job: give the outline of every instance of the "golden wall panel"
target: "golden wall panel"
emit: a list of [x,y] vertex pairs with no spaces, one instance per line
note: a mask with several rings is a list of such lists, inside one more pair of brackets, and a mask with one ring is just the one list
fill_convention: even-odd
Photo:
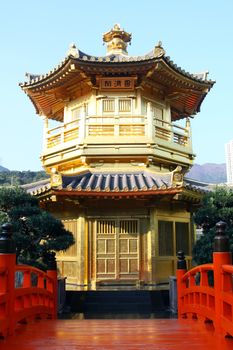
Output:
[[75,278],[76,278],[77,274],[77,262],[65,262],[64,260],[63,265],[64,275],[69,276]]
[[77,256],[77,229],[78,231],[77,223],[77,219],[73,219],[71,220],[63,220],[64,227],[72,233],[74,237],[75,243],[65,251],[58,252],[57,255],[59,257],[66,256],[73,257]]
[[174,275],[175,271],[174,264],[174,259],[169,259],[165,260],[156,260],[155,263],[156,264],[155,266],[156,282],[159,283],[164,282],[168,282],[168,277]]
[[58,270],[61,275],[67,277],[67,282],[69,282],[69,279],[72,278],[77,278],[77,262],[75,261],[59,261],[57,262],[58,268]]

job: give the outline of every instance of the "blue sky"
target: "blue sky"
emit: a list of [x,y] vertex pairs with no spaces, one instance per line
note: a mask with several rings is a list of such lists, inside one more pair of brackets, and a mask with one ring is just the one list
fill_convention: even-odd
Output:
[[42,0],[38,1],[18,0],[1,1],[0,10],[0,43],[1,47],[0,62],[0,94],[1,98],[0,129],[0,164],[12,170],[41,170],[39,157],[41,152],[43,123],[35,112],[33,105],[17,84],[25,80],[25,72],[36,73],[46,73],[60,62],[66,55],[70,43],[74,42],[80,50],[95,55],[105,55],[105,48],[102,44],[102,34],[110,29],[116,23],[120,23],[123,28],[132,33],[132,44],[128,50],[131,55],[138,55],[148,53],[160,39],[168,56],[179,66],[192,73],[209,70],[209,79],[216,80],[216,84],[203,103],[201,111],[192,121],[193,143],[194,151],[197,155],[195,162],[201,164],[208,162],[225,163],[224,144],[233,138],[233,113],[230,106],[233,99],[233,0],[120,0],[116,1],[74,0],[65,1],[57,0]]

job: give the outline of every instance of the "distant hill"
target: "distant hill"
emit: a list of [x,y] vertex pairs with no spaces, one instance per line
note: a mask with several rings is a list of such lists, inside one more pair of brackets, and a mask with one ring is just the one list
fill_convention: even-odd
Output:
[[45,179],[49,177],[45,172],[45,171],[9,171],[8,169],[1,167],[0,170],[0,186],[19,186],[30,183],[38,181]]
[[226,163],[220,164],[211,163],[207,163],[202,165],[196,164],[195,163],[189,172],[186,176],[187,177],[203,182],[216,184],[221,183],[226,183],[227,179],[226,172]]
[[6,172],[10,170],[0,165],[0,172]]

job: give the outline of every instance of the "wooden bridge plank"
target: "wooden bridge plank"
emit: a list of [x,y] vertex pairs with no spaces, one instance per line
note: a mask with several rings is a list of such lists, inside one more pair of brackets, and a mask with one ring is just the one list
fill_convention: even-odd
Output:
[[192,320],[159,319],[109,320],[104,320],[42,320],[35,323],[21,326],[16,332],[16,334],[4,340],[0,340],[0,349],[3,350],[69,350],[95,350],[150,350],[174,350],[178,349],[197,350],[233,350],[233,340],[218,336],[214,334],[213,330],[205,328],[201,322]]

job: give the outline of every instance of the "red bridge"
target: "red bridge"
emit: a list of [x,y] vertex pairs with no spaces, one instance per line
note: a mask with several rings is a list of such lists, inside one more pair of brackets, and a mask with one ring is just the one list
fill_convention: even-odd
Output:
[[186,272],[186,265],[183,254],[179,252],[178,259],[177,281],[178,287],[178,320],[173,319],[119,320],[57,320],[57,276],[55,265],[51,263],[51,269],[46,273],[29,266],[15,265],[16,259],[14,245],[9,233],[9,227],[5,223],[0,239],[0,350],[9,350],[14,348],[26,350],[41,349],[45,350],[74,349],[129,349],[156,349],[165,350],[183,348],[190,350],[210,349],[233,350],[233,269],[231,255],[228,251],[228,243],[227,238],[224,234],[225,224],[220,221],[217,225],[217,234],[215,238],[215,250],[213,256],[213,264],[204,264]]

